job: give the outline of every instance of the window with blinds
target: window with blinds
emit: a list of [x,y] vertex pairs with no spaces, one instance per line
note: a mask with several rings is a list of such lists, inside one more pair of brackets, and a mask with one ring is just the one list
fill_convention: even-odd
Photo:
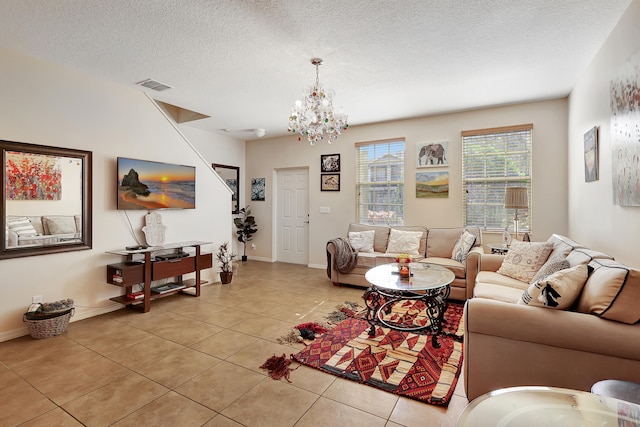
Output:
[[364,224],[404,225],[404,161],[405,143],[402,139],[356,143],[356,166],[357,214],[358,222]]
[[531,230],[531,192],[532,124],[468,131],[462,131],[463,163],[463,201],[464,221],[467,226],[477,226],[489,231],[499,231],[513,227],[514,209],[505,209],[505,189],[509,186],[527,187],[529,210],[518,210],[519,221],[518,226],[519,231],[527,232]]

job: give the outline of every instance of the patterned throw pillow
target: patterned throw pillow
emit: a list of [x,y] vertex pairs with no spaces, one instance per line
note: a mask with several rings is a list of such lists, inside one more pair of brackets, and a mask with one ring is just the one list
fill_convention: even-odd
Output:
[[374,252],[373,245],[375,234],[375,230],[368,230],[370,231],[350,232],[348,233],[349,241],[353,248],[360,252]]
[[519,280],[523,282],[530,283],[534,276],[546,262],[553,248],[553,244],[549,242],[526,242],[514,241],[510,246],[507,254],[504,259],[502,264],[497,273]]
[[476,236],[471,233],[467,230],[464,230],[461,234],[456,243],[453,249],[451,258],[462,263],[465,263],[469,251],[473,246],[476,240]]
[[560,254],[561,255],[551,255],[549,258],[536,274],[535,274],[530,283],[534,283],[538,282],[556,272],[565,269],[572,267],[564,255]]
[[25,217],[19,217],[7,221],[7,226],[9,230],[15,232],[18,236],[25,237],[30,237],[37,236],[38,233],[29,219]]
[[419,231],[404,231],[391,228],[390,235],[386,253],[391,254],[407,253],[408,255],[420,256],[419,252],[420,242],[423,232]]
[[540,281],[530,285],[523,293],[522,297],[518,300],[518,304],[544,307],[563,310],[571,307],[580,295],[587,280],[588,276],[588,267],[581,264],[570,268],[561,270],[548,276]]

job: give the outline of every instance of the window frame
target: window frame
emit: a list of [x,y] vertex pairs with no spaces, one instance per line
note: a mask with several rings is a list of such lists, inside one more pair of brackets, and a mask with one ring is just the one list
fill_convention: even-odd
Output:
[[[476,226],[487,232],[500,232],[514,229],[513,221],[515,209],[504,209],[504,190],[500,190],[498,186],[523,186],[527,188],[528,200],[528,209],[518,209],[519,220],[518,231],[531,233],[532,227],[532,193],[533,179],[532,175],[533,145],[533,124],[527,124],[461,131],[462,157],[462,163],[463,223],[467,226]],[[513,138],[524,131],[526,134],[521,142],[527,150],[516,152],[509,152],[508,143],[498,144],[488,147],[500,151],[500,155],[494,157],[498,163],[504,165],[504,175],[496,175],[499,169],[489,165],[496,162],[485,161],[484,173],[482,177],[470,176],[470,158],[479,158],[482,154],[477,150],[473,155],[469,153],[471,143],[475,149],[480,148],[479,140],[485,143],[490,139],[511,141],[509,137]],[[470,203],[471,187],[480,188],[485,185],[484,197],[485,203]],[[483,213],[474,217],[481,217],[482,223],[477,223],[469,218],[469,205],[482,206]],[[519,165],[518,172],[523,174],[514,174],[515,165]],[[500,226],[496,225],[499,218]],[[484,152],[485,160],[487,148]],[[473,172],[477,173],[477,167]],[[489,214],[494,211],[494,215]]]
[[[405,208],[404,193],[404,180],[406,168],[405,162],[406,144],[405,137],[380,140],[355,143],[356,153],[356,219],[358,223],[370,225],[404,225]],[[365,201],[360,200],[366,189],[367,194],[375,198]],[[379,211],[368,209],[372,206],[386,206],[384,210]],[[368,149],[381,152],[379,155],[375,153],[373,158],[369,158]],[[365,152],[367,156],[366,164],[362,164]],[[377,195],[387,200],[378,201]],[[385,180],[376,180],[385,174]],[[374,212],[381,212],[380,215],[371,214]],[[372,147],[380,147],[379,151]],[[367,206],[366,213],[364,207]],[[395,202],[391,201],[395,198]]]

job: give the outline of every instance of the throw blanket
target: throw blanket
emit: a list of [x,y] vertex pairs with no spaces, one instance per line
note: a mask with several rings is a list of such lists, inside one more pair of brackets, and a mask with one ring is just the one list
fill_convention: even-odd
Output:
[[[335,247],[335,259],[334,261],[336,269],[341,273],[347,273],[355,267],[357,262],[357,252],[345,238],[337,238],[329,241],[327,245],[332,242]],[[329,276],[330,278],[330,271]]]

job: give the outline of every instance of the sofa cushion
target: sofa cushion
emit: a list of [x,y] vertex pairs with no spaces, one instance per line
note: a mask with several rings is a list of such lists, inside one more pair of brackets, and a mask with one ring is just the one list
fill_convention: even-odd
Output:
[[555,272],[541,280],[532,284],[523,292],[517,304],[522,304],[534,306],[538,306],[563,310],[571,307],[579,296],[584,286],[588,276],[588,269],[586,265],[578,265],[573,267]]
[[76,232],[75,219],[73,216],[42,216],[45,234],[53,235],[58,234],[72,234]]
[[[461,233],[466,228],[460,227],[455,227],[453,228],[429,228],[427,234],[426,257],[450,258],[455,244]],[[466,227],[467,230],[476,236],[474,246],[478,246],[481,245],[481,237],[480,230],[476,227]]]
[[577,248],[582,248],[585,247],[565,236],[557,234],[553,234],[547,241],[553,243],[553,248],[552,252],[549,257],[549,258],[561,255],[565,257],[573,250]]
[[473,246],[477,237],[467,230],[464,230],[456,242],[453,249],[451,258],[462,263],[466,262],[467,255],[469,251]]
[[366,231],[354,232],[349,232],[348,236],[351,246],[359,252],[373,252],[373,245],[375,234],[375,230],[370,230]]
[[427,230],[427,228],[422,226],[393,226],[390,228],[405,231],[418,231],[422,233],[420,240],[420,245],[418,251],[420,256],[424,257],[426,252]]
[[386,254],[397,254],[404,253],[416,256],[420,256],[419,250],[421,237],[422,237],[422,232],[418,231],[405,231],[393,228],[392,228],[390,232],[388,246],[387,244]]
[[640,270],[628,267],[615,261],[607,259],[594,259],[589,263],[589,267],[592,271],[585,285],[577,305],[577,311],[584,313],[590,313],[611,320],[632,324],[640,320],[640,281]]
[[14,217],[7,220],[7,226],[9,230],[15,233],[20,237],[30,237],[37,236],[37,231],[29,219],[25,217]]
[[525,282],[530,283],[534,276],[547,260],[553,248],[553,244],[549,242],[526,242],[514,241],[511,245],[497,273]]
[[349,225],[348,232],[355,232],[373,230],[375,231],[375,234],[373,247],[375,252],[380,252],[384,253],[386,251],[390,229],[388,226],[382,225],[368,225],[356,223],[350,223]]
[[513,302],[517,301],[522,292],[529,286],[529,283],[524,282],[507,276],[505,276],[493,271],[479,271],[476,277],[476,286],[479,284],[483,284],[487,283],[494,284],[499,286],[517,289],[520,292],[518,296]]
[[531,280],[531,284],[536,283],[550,275],[558,271],[572,267],[564,255],[560,254],[554,256],[552,251],[552,254],[542,267],[538,271]]
[[567,255],[567,259],[572,267],[579,264],[589,264],[592,260],[597,259],[608,259],[613,260],[613,257],[607,254],[589,249],[585,248],[576,248]]
[[520,289],[504,286],[492,283],[477,283],[474,288],[474,298],[483,298],[515,304],[521,296],[523,291]]

